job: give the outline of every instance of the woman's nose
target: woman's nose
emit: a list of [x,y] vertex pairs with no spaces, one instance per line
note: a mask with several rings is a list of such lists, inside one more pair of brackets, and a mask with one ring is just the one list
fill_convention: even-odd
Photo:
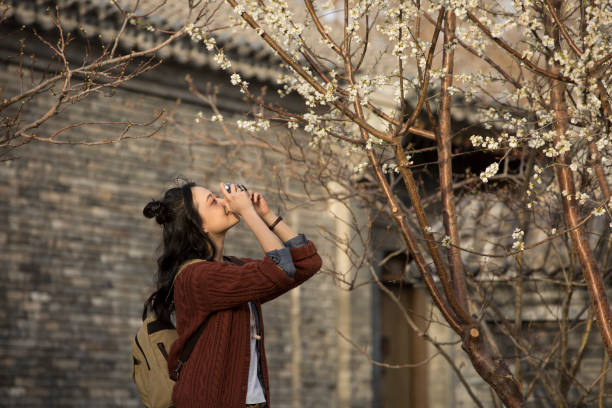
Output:
[[222,207],[227,211],[225,212],[229,212],[230,210],[225,200],[226,199],[219,199],[219,202]]

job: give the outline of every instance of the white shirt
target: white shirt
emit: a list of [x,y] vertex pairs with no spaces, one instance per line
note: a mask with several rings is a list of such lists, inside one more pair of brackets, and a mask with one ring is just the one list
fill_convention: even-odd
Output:
[[256,346],[257,339],[254,337],[257,333],[253,309],[254,305],[249,301],[250,319],[250,361],[247,392],[246,400],[246,404],[256,404],[266,401],[263,388],[260,382],[257,374],[259,361],[258,360],[258,356]]

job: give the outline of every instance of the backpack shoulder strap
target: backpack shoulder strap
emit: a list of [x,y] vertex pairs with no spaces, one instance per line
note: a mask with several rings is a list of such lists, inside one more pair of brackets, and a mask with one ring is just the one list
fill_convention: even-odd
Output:
[[243,261],[238,258],[234,256],[226,256],[230,261],[238,265],[243,265],[244,263]]
[[170,378],[177,382],[182,367],[188,359],[196,344],[205,328],[210,318],[215,312],[211,312],[205,319],[195,332],[191,336],[183,348],[180,355],[178,359],[178,364],[175,370],[174,369],[170,375]]
[[174,283],[181,272],[188,266],[194,263],[206,261],[207,260],[201,259],[191,259],[193,260],[189,260],[183,263],[179,268],[173,279],[172,285],[174,285]]
[[193,259],[183,263],[179,268],[174,277],[166,297],[166,301],[167,301],[169,296],[173,289],[173,287],[177,278],[184,268],[194,263],[204,261],[206,261],[202,259]]

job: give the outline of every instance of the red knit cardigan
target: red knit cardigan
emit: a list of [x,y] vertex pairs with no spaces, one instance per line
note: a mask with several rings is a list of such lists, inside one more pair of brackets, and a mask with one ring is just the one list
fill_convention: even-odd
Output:
[[312,241],[308,240],[307,244],[290,250],[296,273],[292,279],[267,255],[262,259],[240,258],[245,264],[239,265],[228,262],[216,262],[202,261],[187,266],[176,279],[174,290],[178,337],[169,351],[168,366],[170,373],[176,368],[179,355],[190,336],[211,312],[218,312],[210,317],[209,322],[186,363],[181,369],[180,375],[174,387],[172,397],[176,408],[206,407],[211,408],[245,408],[250,358],[250,313],[247,301],[253,301],[260,317],[260,362],[263,375],[266,399],[270,404],[267,366],[264,345],[263,319],[261,312],[261,304],[273,299],[305,281],[320,269],[322,262]]

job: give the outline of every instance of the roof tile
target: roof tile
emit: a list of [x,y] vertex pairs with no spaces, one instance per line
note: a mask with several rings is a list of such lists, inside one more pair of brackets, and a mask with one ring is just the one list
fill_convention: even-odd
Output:
[[[54,28],[53,13],[56,6],[60,6],[61,20],[63,29],[88,38],[93,38],[101,35],[104,41],[109,41],[118,33],[124,18],[120,11],[108,0],[5,0],[11,7],[8,14],[8,18],[12,18],[19,24],[36,25],[47,31]],[[232,62],[234,69],[246,78],[255,78],[261,81],[272,82],[280,70],[280,58],[262,44],[259,36],[246,37],[232,33],[220,31],[214,34],[217,45],[223,48],[225,54]],[[186,1],[140,0],[136,15],[144,15],[156,10],[153,14],[144,18],[157,28],[170,31],[179,29],[185,23],[189,21],[189,7]],[[159,56],[165,59],[171,58],[183,64],[191,64],[197,67],[207,67],[213,70],[219,69],[213,58],[213,53],[206,50],[203,44],[198,44],[185,37],[158,52]],[[144,50],[161,41],[163,34],[154,33],[136,25],[128,25],[119,44],[126,49]],[[136,0],[116,0],[126,10],[132,11]],[[227,22],[227,10],[219,9],[219,18],[224,18]],[[154,8],[162,3],[159,9]]]

